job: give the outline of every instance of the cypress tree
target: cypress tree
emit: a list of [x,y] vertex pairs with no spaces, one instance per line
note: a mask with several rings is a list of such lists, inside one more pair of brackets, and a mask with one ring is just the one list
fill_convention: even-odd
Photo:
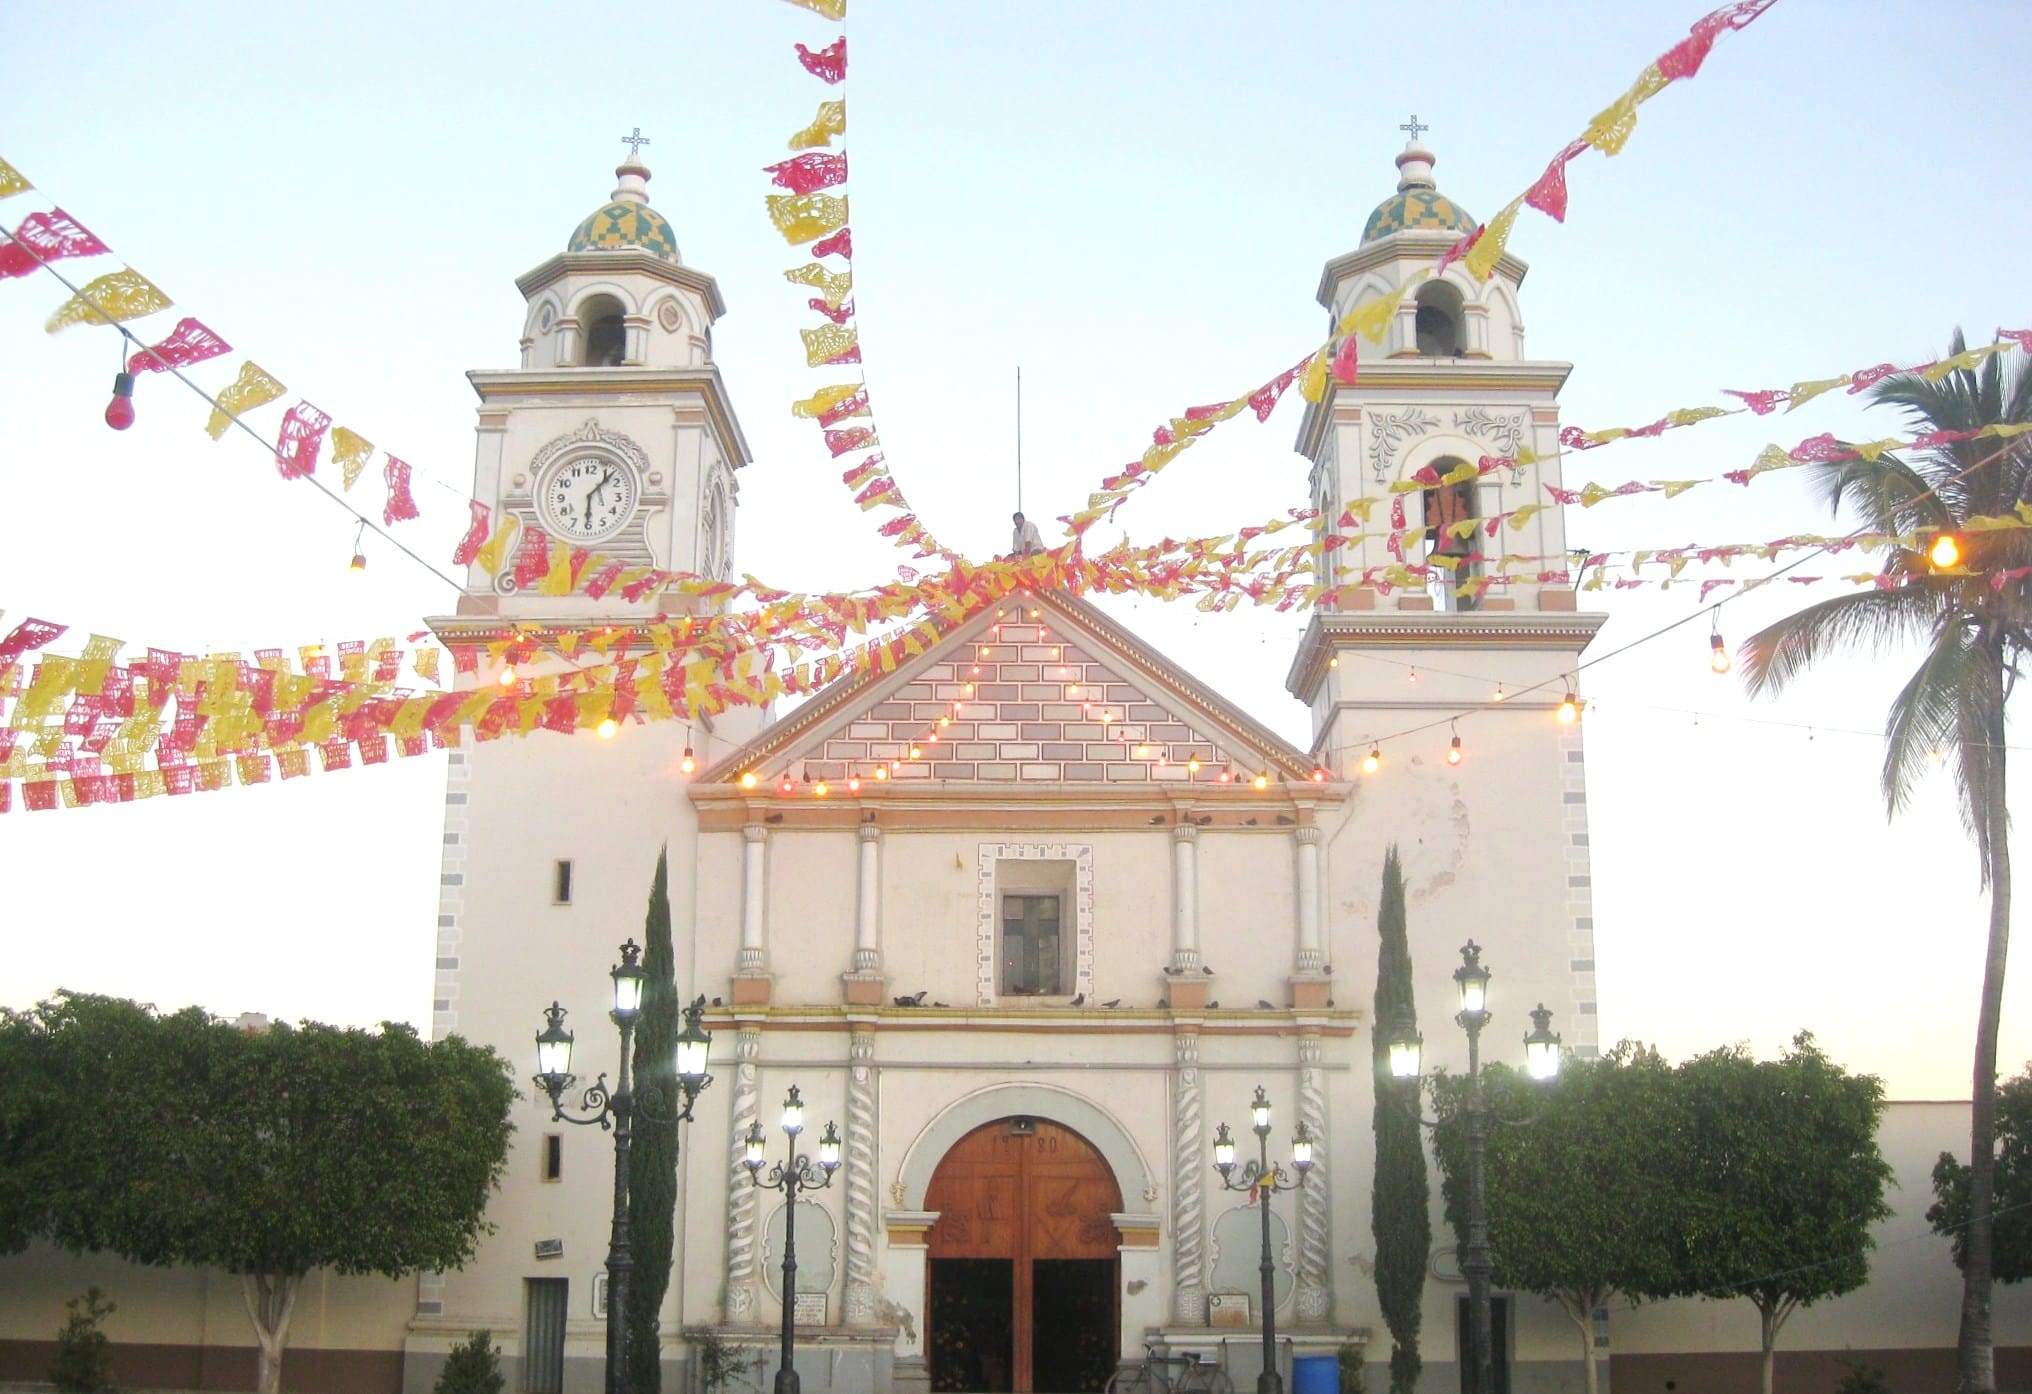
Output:
[[657,1096],[654,1118],[637,1109],[629,1165],[629,1215],[634,1264],[626,1321],[630,1388],[638,1394],[660,1394],[659,1311],[668,1286],[673,1255],[679,1127],[673,1115],[680,1102],[674,1075],[674,1049],[680,1026],[680,1005],[674,978],[674,954],[667,889],[667,847],[659,856],[648,905],[643,936],[645,977],[640,1015],[634,1036],[633,1063],[638,1099],[645,1088],[653,1088]]
[[1376,1251],[1374,1275],[1381,1310],[1392,1339],[1390,1386],[1392,1394],[1413,1394],[1423,1365],[1418,1346],[1423,1288],[1431,1242],[1427,1169],[1416,1111],[1419,1103],[1416,1082],[1395,1080],[1389,1072],[1388,1039],[1394,1028],[1416,1031],[1416,1015],[1406,918],[1404,881],[1395,845],[1386,854],[1379,907],[1379,956],[1371,1041],[1376,1068],[1374,1115],[1376,1154],[1372,1194],[1372,1228]]

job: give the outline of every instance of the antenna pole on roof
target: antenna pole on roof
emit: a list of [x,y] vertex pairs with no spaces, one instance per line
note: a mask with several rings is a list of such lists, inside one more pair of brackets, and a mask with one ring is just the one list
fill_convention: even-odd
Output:
[[1019,364],[1016,369],[1015,390],[1015,404],[1016,408],[1015,427],[1016,497],[1016,508],[1019,514],[1022,510],[1022,409],[1021,370]]

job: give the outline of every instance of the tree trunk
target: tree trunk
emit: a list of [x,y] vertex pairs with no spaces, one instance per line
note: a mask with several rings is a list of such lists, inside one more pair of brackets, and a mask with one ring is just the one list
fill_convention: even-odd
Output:
[[1560,1305],[1580,1330],[1581,1352],[1585,1381],[1585,1394],[1599,1394],[1599,1382],[1594,1347],[1592,1321],[1594,1308],[1599,1305],[1599,1301],[1584,1301],[1570,1294],[1559,1294]]
[[279,1394],[283,1356],[286,1344],[288,1326],[301,1281],[300,1275],[242,1274],[243,1297],[257,1336],[257,1394]]
[[1964,1282],[1957,1355],[1956,1394],[1993,1394],[1996,1388],[1991,1323],[1995,1149],[1996,1066],[2001,1002],[2009,940],[2011,888],[2005,772],[2004,725],[2001,710],[1991,716],[1986,733],[1995,760],[1994,777],[1989,782],[1986,818],[1991,900],[1989,933],[1972,1077],[1970,1210],[1964,1250]]
[[1760,1316],[1761,1356],[1760,1381],[1761,1394],[1773,1394],[1775,1365],[1775,1343],[1780,1330],[1796,1306],[1796,1300],[1784,1298],[1769,1306],[1759,1299],[1756,1303]]

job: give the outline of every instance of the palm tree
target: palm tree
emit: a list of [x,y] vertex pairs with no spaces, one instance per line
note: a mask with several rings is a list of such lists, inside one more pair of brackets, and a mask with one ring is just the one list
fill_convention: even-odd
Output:
[[[2007,837],[2005,712],[2022,660],[2032,653],[2032,594],[2024,577],[1998,581],[1997,573],[2032,565],[2032,534],[2022,530],[1964,531],[1968,519],[2007,513],[2032,496],[2032,450],[1993,438],[1938,444],[1902,459],[1892,454],[1813,465],[1816,487],[1833,511],[1849,503],[1872,531],[1919,538],[1917,548],[1895,548],[1884,567],[1891,585],[1821,602],[1763,629],[1745,647],[1745,678],[1751,694],[1778,691],[1825,656],[1915,642],[1925,645],[1919,665],[1890,705],[1881,783],[1890,816],[1905,808],[1932,758],[1952,754],[1962,818],[1979,851],[1979,884],[1990,891],[1988,948],[1978,1016],[1972,1086],[1970,1207],[1957,1359],[1956,1394],[1993,1394],[1995,1387],[1990,1320],[1997,1036],[2010,926],[2011,873]],[[1921,431],[1948,433],[2032,419],[2032,369],[2002,373],[2000,353],[1977,369],[1957,368],[1934,382],[1914,373],[1888,377],[1872,390],[1872,401],[1894,405]],[[1927,559],[1927,539],[1941,532],[1957,533],[1963,564],[1936,569]],[[1961,354],[1966,343],[1957,329],[1950,353]]]

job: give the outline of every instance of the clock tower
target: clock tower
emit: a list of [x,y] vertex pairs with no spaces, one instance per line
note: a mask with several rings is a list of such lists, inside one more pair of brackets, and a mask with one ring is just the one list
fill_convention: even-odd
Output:
[[[467,375],[479,397],[474,497],[523,527],[628,564],[723,578],[731,568],[738,470],[749,462],[748,449],[712,355],[712,327],[726,308],[714,277],[685,264],[669,221],[648,203],[649,170],[630,153],[609,200],[578,224],[565,249],[517,279],[526,304],[518,368],[474,370]],[[682,597],[649,594],[632,606],[611,590],[604,598],[521,596],[508,565],[491,575],[477,565],[468,571],[466,610],[556,621],[606,620],[686,607]]]

